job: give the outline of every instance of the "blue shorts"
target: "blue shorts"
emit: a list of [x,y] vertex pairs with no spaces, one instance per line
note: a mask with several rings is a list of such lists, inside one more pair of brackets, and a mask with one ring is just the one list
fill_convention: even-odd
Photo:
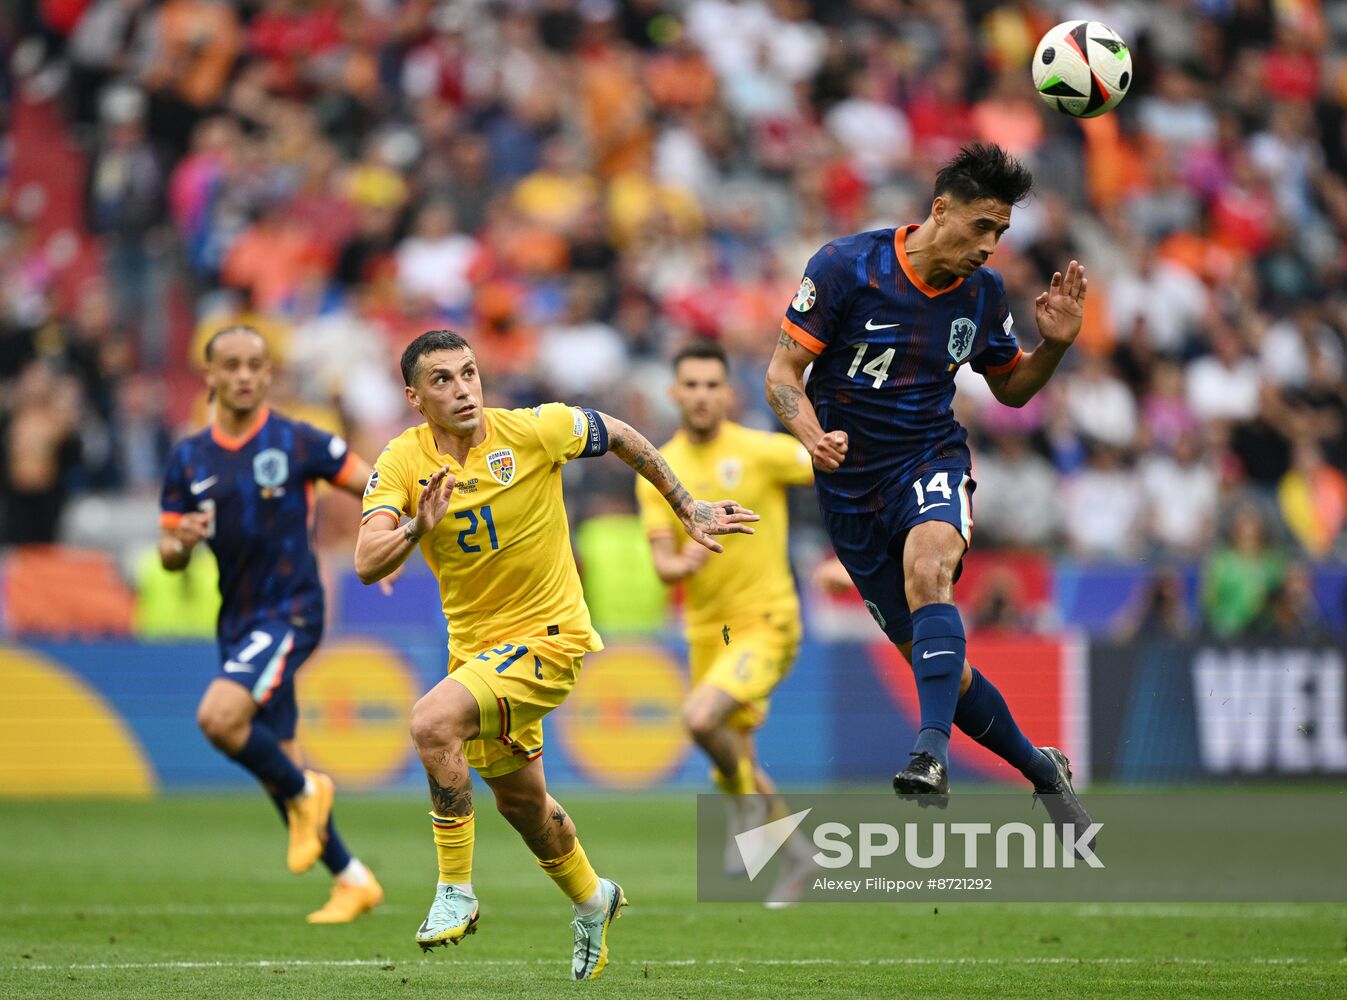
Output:
[[294,681],[298,669],[315,651],[321,637],[321,629],[298,628],[283,619],[253,622],[236,640],[219,639],[220,659],[219,675],[248,689],[258,707],[256,718],[263,722],[279,740],[293,739],[297,728],[298,712]]
[[[941,468],[938,464],[926,470],[876,512],[858,513],[823,512],[823,522],[838,558],[848,572],[870,612],[892,642],[899,645],[912,641],[911,615],[904,592],[903,550],[908,532],[920,522],[943,521],[952,525],[968,545],[971,540],[972,515],[971,496],[976,486],[969,469],[962,463]],[[955,573],[956,581],[962,568],[961,562]]]

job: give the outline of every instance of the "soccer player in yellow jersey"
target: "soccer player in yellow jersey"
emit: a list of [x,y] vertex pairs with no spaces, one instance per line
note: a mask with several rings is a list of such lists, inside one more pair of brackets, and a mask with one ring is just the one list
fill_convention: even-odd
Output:
[[[725,539],[725,558],[710,561],[703,547],[680,540],[680,523],[648,482],[637,482],[637,497],[657,573],[665,583],[683,582],[691,687],[684,709],[684,727],[713,763],[712,778],[729,797],[730,833],[725,856],[727,874],[743,874],[743,864],[732,835],[766,820],[765,805],[776,790],[754,756],[753,732],[765,721],[770,694],[792,668],[801,635],[799,604],[788,558],[787,488],[813,483],[812,461],[799,442],[789,435],[752,430],[726,419],[732,400],[727,357],[717,343],[694,340],[675,355],[671,396],[681,415],[681,429],[659,450],[676,474],[697,494],[730,490],[764,518],[753,538]],[[779,904],[794,894],[790,885],[799,866],[791,863],[770,898]]]
[[569,460],[612,452],[655,486],[690,537],[714,553],[723,549],[712,535],[750,533],[757,515],[733,501],[695,501],[648,440],[623,422],[598,411],[553,403],[519,411],[484,407],[480,372],[471,346],[458,334],[443,330],[424,333],[409,345],[400,360],[408,401],[426,420],[393,440],[377,460],[368,484],[355,558],[358,576],[368,584],[392,574],[418,545],[438,579],[450,634],[448,676],[415,704],[411,720],[412,737],[428,775],[440,876],[434,901],[415,938],[423,949],[458,941],[475,930],[480,911],[471,884],[474,820],[470,766],[492,790],[499,811],[521,835],[541,867],[575,904],[573,974],[576,979],[595,979],[607,963],[606,930],[626,901],[621,886],[596,874],[576,836],[575,825],[545,787],[542,718],[567,698],[585,655],[603,648],[591,624],[570,545],[559,467]]

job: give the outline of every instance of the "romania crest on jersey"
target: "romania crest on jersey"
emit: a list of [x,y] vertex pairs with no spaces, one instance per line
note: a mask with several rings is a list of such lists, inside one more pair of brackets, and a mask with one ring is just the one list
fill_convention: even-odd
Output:
[[488,468],[493,478],[502,485],[508,486],[514,478],[516,466],[513,450],[507,448],[490,452],[487,457]]

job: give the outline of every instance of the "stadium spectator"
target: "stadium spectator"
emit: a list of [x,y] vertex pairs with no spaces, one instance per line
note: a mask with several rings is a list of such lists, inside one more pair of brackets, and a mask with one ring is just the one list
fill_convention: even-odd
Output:
[[977,450],[974,476],[980,487],[974,499],[977,529],[991,544],[1015,547],[1042,547],[1052,544],[1059,536],[1063,516],[1058,477],[1050,462],[1030,448],[1028,438],[1018,433],[1005,433],[996,436],[988,447]]
[[1323,558],[1341,543],[1343,526],[1347,523],[1347,476],[1327,463],[1318,445],[1309,439],[1301,439],[1294,445],[1291,469],[1284,475],[1278,487],[1278,501],[1282,518],[1301,547],[1313,558]]
[[[77,365],[80,455],[58,465],[64,492],[130,489],[153,478],[160,434],[199,427],[204,401],[177,389],[201,348],[197,324],[224,311],[266,331],[281,371],[317,364],[322,373],[293,379],[307,406],[340,407],[353,441],[390,437],[392,371],[368,360],[391,357],[412,331],[456,323],[473,336],[503,393],[531,397],[536,387],[633,379],[631,365],[660,360],[694,332],[721,337],[736,373],[762,369],[779,301],[794,290],[808,255],[834,235],[912,219],[933,165],[970,138],[989,137],[1030,158],[1044,191],[1022,208],[996,256],[1026,349],[1032,296],[1058,260],[1074,256],[1090,265],[1091,295],[1074,369],[1060,372],[1057,397],[1011,412],[961,387],[957,405],[976,407],[979,476],[1018,485],[978,491],[976,516],[989,541],[1117,559],[1141,552],[1197,558],[1203,517],[1215,524],[1245,488],[1267,503],[1270,533],[1290,533],[1334,559],[1334,485],[1347,470],[1347,285],[1347,96],[1335,74],[1345,52],[1341,20],[1330,5],[1090,4],[1134,46],[1133,92],[1114,114],[1079,124],[1046,108],[1029,89],[1026,64],[1038,34],[1064,12],[1035,5],[914,4],[811,5],[800,0],[636,0],[616,5],[94,0],[63,5],[58,27],[22,8],[16,23],[34,35],[0,76],[6,152],[0,164],[0,394],[13,419],[17,375],[60,335],[104,360]],[[1058,508],[1100,478],[1086,454],[1093,440],[1132,450],[1146,481],[1138,523],[1103,545],[1081,538]],[[43,159],[68,146],[79,151],[90,197],[83,213],[42,177]],[[67,113],[69,135],[32,135],[27,106]],[[1166,504],[1159,483],[1177,467],[1196,485]],[[1323,455],[1310,480],[1293,453],[1306,440]],[[116,305],[110,322],[87,326],[103,287]],[[1025,490],[1023,518],[994,499]],[[749,390],[748,422],[772,420]],[[672,414],[656,409],[652,434],[672,431]],[[1172,454],[1193,447],[1196,465]]]
[[1206,627],[1215,636],[1224,638],[1244,634],[1252,627],[1285,573],[1285,558],[1267,544],[1264,518],[1257,507],[1246,504],[1235,509],[1231,522],[1229,542],[1213,551],[1207,558],[1203,568],[1202,605]]
[[1083,559],[1132,559],[1138,554],[1142,540],[1144,501],[1140,486],[1122,452],[1106,443],[1093,443],[1088,446],[1088,459],[1085,467],[1068,478],[1062,490],[1064,533],[1072,553]]
[[1330,635],[1316,597],[1309,571],[1304,563],[1296,562],[1288,566],[1283,577],[1269,596],[1251,631],[1260,637],[1278,639],[1297,644],[1324,640]]
[[56,528],[68,497],[65,478],[80,459],[79,427],[80,395],[78,383],[73,377],[56,375],[45,361],[32,361],[16,381],[5,409],[0,412],[0,490],[3,494],[3,543],[11,545],[50,543],[56,540]]
[[1139,462],[1138,472],[1145,504],[1145,518],[1148,534],[1162,551],[1190,557],[1200,557],[1211,540],[1213,526],[1216,522],[1220,497],[1219,471],[1203,450],[1203,444],[1196,434],[1190,432],[1179,436],[1173,443],[1172,449],[1147,453]]
[[1172,569],[1164,569],[1159,572],[1142,588],[1119,616],[1112,629],[1113,637],[1121,641],[1180,640],[1190,638],[1196,630],[1189,612],[1182,577]]

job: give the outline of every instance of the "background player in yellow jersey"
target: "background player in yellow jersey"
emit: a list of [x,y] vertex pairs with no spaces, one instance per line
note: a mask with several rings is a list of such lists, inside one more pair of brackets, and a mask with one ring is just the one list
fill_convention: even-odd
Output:
[[[712,778],[729,797],[730,834],[724,858],[728,874],[742,874],[744,861],[732,841],[733,834],[766,821],[766,798],[776,790],[756,760],[752,733],[765,721],[770,694],[792,668],[801,635],[799,605],[788,556],[787,488],[813,483],[811,457],[793,436],[750,429],[726,419],[732,403],[727,357],[720,345],[706,340],[689,343],[675,355],[671,397],[680,411],[681,429],[659,451],[692,492],[704,495],[730,490],[764,518],[753,538],[726,538],[725,558],[711,561],[703,547],[683,539],[680,522],[649,482],[637,482],[637,497],[657,573],[667,583],[682,582],[691,689],[684,707],[684,725],[713,763]],[[793,851],[782,881],[769,896],[779,903],[791,898],[800,867]]]
[[485,407],[476,356],[461,335],[433,330],[413,340],[400,360],[408,401],[427,420],[394,439],[377,460],[368,484],[355,558],[357,573],[368,584],[394,572],[417,545],[438,578],[450,635],[448,676],[416,703],[411,716],[412,737],[428,775],[440,875],[434,901],[416,936],[423,949],[458,941],[475,929],[480,911],[471,884],[474,819],[470,766],[493,791],[499,812],[518,830],[543,869],[575,904],[573,974],[576,979],[596,978],[607,963],[606,930],[626,902],[620,885],[597,876],[576,836],[575,826],[546,788],[542,760],[542,718],[570,694],[585,653],[603,648],[591,624],[570,545],[559,467],[572,458],[603,455],[609,449],[656,487],[690,537],[713,552],[723,551],[712,535],[751,532],[756,515],[732,501],[695,501],[648,440],[624,423],[597,411],[554,403],[517,411]]

